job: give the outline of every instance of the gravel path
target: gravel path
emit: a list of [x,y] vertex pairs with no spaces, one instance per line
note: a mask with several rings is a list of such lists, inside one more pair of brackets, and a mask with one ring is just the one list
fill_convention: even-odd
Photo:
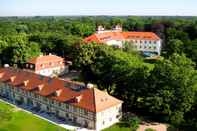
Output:
[[141,124],[137,131],[145,131],[145,129],[150,128],[155,129],[157,131],[167,131],[168,125],[167,124],[157,123],[143,123],[145,124]]

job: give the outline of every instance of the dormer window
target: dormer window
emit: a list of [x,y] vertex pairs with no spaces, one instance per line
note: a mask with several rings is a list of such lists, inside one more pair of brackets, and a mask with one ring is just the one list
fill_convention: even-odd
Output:
[[23,82],[24,86],[26,87],[29,82],[29,80],[27,80]]
[[55,94],[56,96],[60,96],[63,90],[61,89],[57,90],[56,89]]
[[38,86],[39,91],[40,91],[44,88],[44,84]]
[[10,81],[13,82],[14,82],[14,81],[16,78],[16,76],[12,76],[11,78],[10,76]]
[[82,97],[82,95],[75,97],[76,102],[79,103],[81,101]]

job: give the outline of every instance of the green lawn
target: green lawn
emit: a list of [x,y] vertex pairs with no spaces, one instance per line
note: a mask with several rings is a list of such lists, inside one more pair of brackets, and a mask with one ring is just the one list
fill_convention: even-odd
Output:
[[16,108],[13,107],[0,101],[0,131],[66,131],[66,129],[64,129],[58,126],[52,124],[46,121],[36,117],[29,113],[27,113],[23,111],[17,111]]
[[120,122],[110,127],[103,130],[104,131],[131,131],[131,130],[127,124],[123,122]]

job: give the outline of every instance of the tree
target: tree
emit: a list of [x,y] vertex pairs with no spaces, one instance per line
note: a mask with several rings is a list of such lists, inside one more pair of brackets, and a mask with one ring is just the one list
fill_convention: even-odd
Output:
[[28,38],[26,34],[18,34],[16,35],[8,36],[4,36],[1,41],[0,43],[1,47],[0,54],[2,55],[2,59],[3,63],[12,64],[19,64],[19,66],[22,66],[23,62],[24,63],[30,58],[34,56],[38,56],[41,52],[38,43],[33,42],[29,42]]
[[130,121],[128,122],[130,126],[131,130],[131,131],[135,131],[139,128],[140,120],[138,117],[132,117],[128,120]]
[[175,39],[171,39],[168,44],[166,48],[167,52],[167,55],[170,56],[174,53],[176,53],[180,54],[184,52],[183,47],[184,49],[184,44],[181,40]]
[[10,52],[12,55],[12,60],[11,58],[12,63],[17,64],[19,64],[21,67],[26,61],[27,63],[27,60],[35,56],[39,56],[41,53],[40,49],[37,43],[33,42],[29,43],[19,43],[13,46],[13,48],[12,52]]
[[194,88],[197,83],[197,73],[194,68],[194,63],[183,54],[182,55],[174,54],[173,55],[159,63],[157,64],[151,74],[149,81],[150,81],[150,85],[147,90],[148,90],[148,94],[145,99],[145,103],[144,104],[148,107],[150,111],[162,117],[166,120],[169,121],[177,126],[181,124],[184,120],[184,114],[190,111],[192,106],[194,102],[194,94],[195,96]]
[[185,44],[184,45],[184,52],[187,56],[188,57],[193,60],[196,64],[197,66],[197,40],[194,40],[189,42]]
[[[113,49],[112,47],[104,45],[92,44],[86,44],[88,45],[84,45],[80,46],[76,53],[74,58],[76,58],[74,64],[79,66],[78,67],[82,72],[82,79],[83,77],[86,82],[92,82],[97,84],[100,89],[104,89],[108,91],[108,93],[115,95],[119,97],[127,102],[129,102],[128,106],[129,106],[133,105],[133,101],[136,101],[139,94],[143,92],[144,91],[139,89],[145,88],[143,84],[143,80],[150,74],[148,73],[149,69],[148,65],[144,64],[141,58],[137,55],[133,53],[127,53],[119,49]],[[121,88],[124,87],[126,88]]]
[[96,28],[95,26],[88,23],[84,23],[74,22],[72,24],[71,33],[74,35],[78,35],[82,37],[86,37],[94,33]]

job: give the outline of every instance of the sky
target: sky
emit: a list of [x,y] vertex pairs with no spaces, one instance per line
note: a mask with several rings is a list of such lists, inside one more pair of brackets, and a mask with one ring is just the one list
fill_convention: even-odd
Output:
[[176,16],[174,15],[183,16],[197,16],[197,0],[0,0],[0,16],[43,16],[66,15],[162,15],[169,16],[171,15]]

